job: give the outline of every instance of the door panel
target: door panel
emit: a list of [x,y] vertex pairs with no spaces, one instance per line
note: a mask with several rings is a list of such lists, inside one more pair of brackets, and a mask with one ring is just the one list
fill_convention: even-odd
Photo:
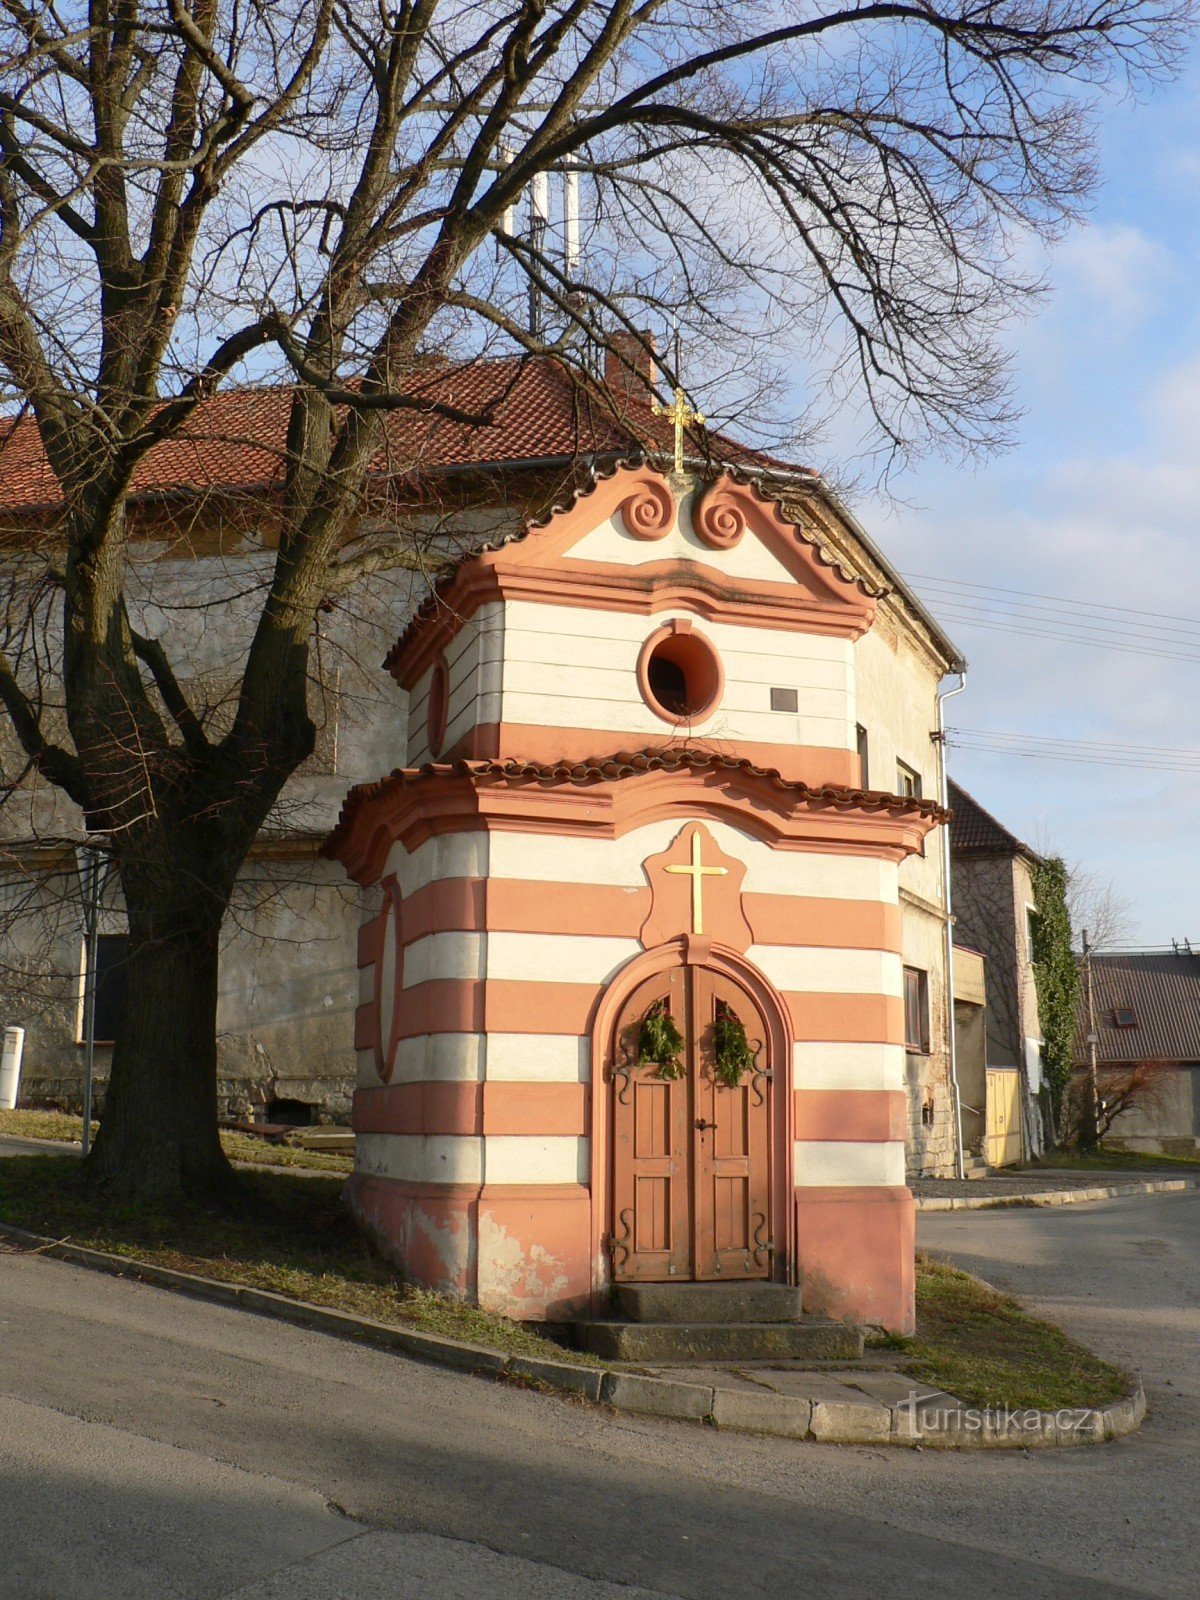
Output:
[[655,1064],[638,1065],[638,1033],[643,1018],[653,1005],[662,1000],[686,1041],[690,1028],[686,970],[681,968],[648,979],[633,992],[618,1018],[612,1069],[613,1138],[613,1188],[612,1251],[614,1276],[621,1280],[661,1280],[674,1276],[687,1277],[690,1270],[690,1141],[688,1135],[688,1078],[665,1079]]
[[[695,1063],[694,1161],[696,1181],[694,1276],[700,1279],[769,1277],[771,1273],[769,1095],[770,1080],[765,1055],[765,1030],[760,1014],[744,990],[721,975],[697,967],[694,971]],[[717,1078],[713,1026],[721,1011],[740,1019],[757,1059],[755,1069],[747,1071],[735,1087]]]
[[[764,1278],[772,1275],[770,1125],[772,1082],[765,1047],[766,1028],[756,1005],[739,985],[704,968],[675,968],[641,983],[623,1007],[616,1025],[612,1065],[613,1200],[611,1234],[614,1278],[621,1280]],[[666,1078],[656,1063],[639,1064],[638,1036],[643,1017],[657,1003],[664,1002],[684,1039],[682,1077]],[[756,1064],[736,1086],[726,1086],[716,1077],[713,1026],[721,1009],[738,1016],[757,1051]]]
[[989,1069],[986,1074],[987,1099],[986,1104],[986,1155],[989,1166],[1000,1167],[1018,1162],[1022,1156],[1021,1141],[1020,1076],[1017,1070]]

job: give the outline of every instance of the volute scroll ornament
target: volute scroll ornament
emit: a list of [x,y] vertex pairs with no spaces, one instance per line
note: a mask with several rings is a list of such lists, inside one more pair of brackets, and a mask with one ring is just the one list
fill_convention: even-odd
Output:
[[698,539],[709,548],[720,550],[730,549],[737,545],[745,533],[747,525],[743,490],[723,477],[702,489],[693,505],[692,516],[693,528]]
[[621,502],[619,509],[626,531],[633,537],[640,540],[656,540],[662,538],[672,526],[675,515],[675,501],[669,487],[663,482],[647,477],[638,483],[632,492]]

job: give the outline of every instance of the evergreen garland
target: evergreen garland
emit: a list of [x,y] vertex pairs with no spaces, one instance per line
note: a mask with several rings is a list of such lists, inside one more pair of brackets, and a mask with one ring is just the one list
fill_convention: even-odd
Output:
[[654,1002],[641,1020],[638,1035],[638,1066],[657,1064],[661,1078],[674,1080],[682,1077],[685,1071],[682,1059],[684,1039],[669,1011],[665,1000],[660,999]]
[[1072,947],[1072,933],[1066,899],[1067,869],[1061,857],[1041,860],[1031,869],[1035,908],[1031,921],[1033,965],[1040,1027],[1043,1039],[1042,1062],[1043,1076],[1049,1093],[1055,1129],[1060,1126],[1063,1097],[1074,1070],[1074,1043],[1076,1024],[1076,1001],[1080,982],[1078,966]]
[[749,1043],[744,1025],[734,1012],[726,1008],[719,1011],[714,1022],[715,1075],[727,1087],[736,1088],[745,1072],[752,1070],[755,1064],[755,1054]]

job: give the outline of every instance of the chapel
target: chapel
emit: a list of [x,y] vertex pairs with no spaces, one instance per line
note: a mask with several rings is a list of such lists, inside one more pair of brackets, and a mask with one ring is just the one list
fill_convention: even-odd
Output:
[[814,523],[735,472],[674,472],[635,462],[596,472],[566,505],[458,561],[418,608],[386,659],[409,716],[402,766],[351,791],[325,849],[365,892],[358,958],[355,1214],[412,1280],[515,1318],[562,1322],[601,1313],[623,1284],[790,1285],[803,1311],[904,1332],[913,1328],[914,1205],[904,1177],[911,1114],[900,872],[946,815],[915,786],[866,786],[855,654],[878,621],[883,591],[844,563]]

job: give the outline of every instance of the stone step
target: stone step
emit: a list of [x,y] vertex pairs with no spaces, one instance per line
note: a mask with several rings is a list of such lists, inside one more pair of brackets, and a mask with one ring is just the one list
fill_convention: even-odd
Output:
[[844,1324],[814,1319],[783,1323],[724,1323],[634,1322],[615,1320],[595,1320],[575,1325],[581,1347],[605,1359],[634,1362],[705,1362],[837,1359],[855,1359],[863,1353],[863,1336],[861,1330]]
[[795,1322],[801,1317],[801,1288],[778,1283],[752,1281],[634,1283],[618,1285],[615,1292],[616,1307],[623,1316],[634,1322],[657,1323],[776,1323]]

